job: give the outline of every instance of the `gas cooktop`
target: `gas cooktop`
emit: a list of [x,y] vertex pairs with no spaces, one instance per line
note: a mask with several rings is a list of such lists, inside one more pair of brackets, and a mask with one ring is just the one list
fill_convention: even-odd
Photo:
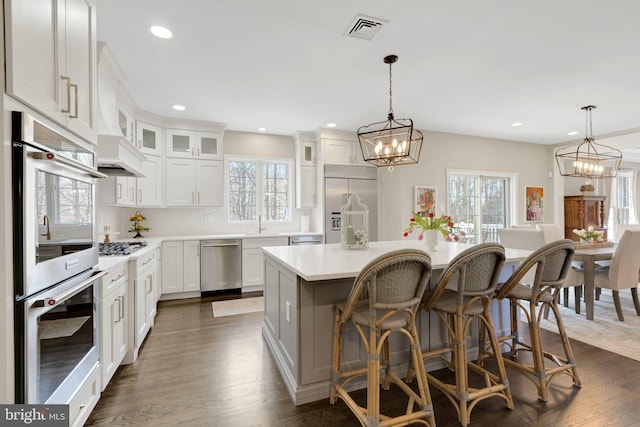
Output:
[[146,241],[134,241],[132,242],[121,242],[99,243],[99,256],[120,255],[128,255],[148,245]]

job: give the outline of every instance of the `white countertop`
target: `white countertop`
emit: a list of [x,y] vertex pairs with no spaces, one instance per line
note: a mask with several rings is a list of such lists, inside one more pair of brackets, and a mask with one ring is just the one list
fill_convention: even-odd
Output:
[[164,241],[173,241],[196,240],[223,239],[247,239],[262,238],[285,237],[308,236],[323,236],[323,233],[317,232],[300,232],[292,231],[290,232],[285,232],[271,233],[267,232],[259,233],[237,233],[215,234],[202,235],[184,236],[164,236],[158,239]]
[[[98,270],[108,270],[116,266],[121,263],[134,259],[136,259],[148,253],[149,251],[154,250],[161,245],[163,239],[159,238],[145,238],[140,240],[146,241],[147,245],[128,255],[115,255],[99,256]],[[134,239],[123,239],[118,241],[130,242]]]
[[[370,242],[369,249],[358,249],[342,250],[339,244],[310,245],[306,246],[280,246],[263,248],[264,252],[287,266],[300,277],[308,281],[314,281],[347,278],[353,278],[361,271],[364,266],[378,256],[390,251],[405,248],[414,248],[426,250],[424,242],[413,240],[402,240],[396,241]],[[444,269],[453,257],[474,245],[469,244],[441,242],[437,247],[438,251],[427,251],[431,258],[433,270]],[[505,248],[507,262],[520,262],[529,255],[532,251]]]
[[[123,262],[140,257],[153,248],[160,246],[163,241],[209,240],[210,239],[248,239],[305,236],[323,236],[323,234],[318,232],[293,232],[265,233],[246,234],[242,233],[230,234],[213,234],[185,236],[169,236],[145,238],[140,239],[147,242],[147,246],[140,249],[128,255],[118,255],[100,256],[99,261],[98,268],[102,270],[108,270]],[[135,239],[119,239],[111,241],[116,242],[131,242]]]

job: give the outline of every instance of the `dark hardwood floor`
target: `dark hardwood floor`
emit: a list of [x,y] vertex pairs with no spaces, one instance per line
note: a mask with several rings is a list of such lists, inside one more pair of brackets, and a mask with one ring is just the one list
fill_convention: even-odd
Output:
[[[98,426],[217,426],[221,427],[274,426],[359,426],[358,422],[342,401],[330,406],[328,399],[300,406],[293,405],[276,365],[261,336],[261,312],[220,318],[213,318],[211,303],[218,297],[161,302],[153,329],[142,347],[138,362],[120,367],[85,425]],[[471,415],[471,426],[640,426],[640,363],[576,341],[572,341],[583,385],[581,389],[573,386],[568,376],[557,378],[551,388],[549,401],[545,403],[538,401],[534,385],[521,374],[507,367],[515,405],[515,410],[507,410],[500,398],[485,399],[475,407]],[[440,392],[432,387],[431,392],[434,403],[437,426],[459,426],[454,408]],[[393,398],[402,394],[393,389],[382,393],[383,409],[402,412],[404,402]],[[557,335],[542,330],[545,341],[556,341]],[[365,390],[354,393],[359,401],[366,398]],[[437,371],[437,376],[450,376],[447,370]]]

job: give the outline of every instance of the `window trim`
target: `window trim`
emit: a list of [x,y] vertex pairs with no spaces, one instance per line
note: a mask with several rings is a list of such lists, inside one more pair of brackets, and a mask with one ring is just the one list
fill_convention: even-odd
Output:
[[[229,190],[230,192],[229,177],[229,163],[234,161],[241,162],[256,162],[257,166],[256,170],[261,171],[264,163],[282,163],[287,164],[288,170],[288,180],[289,184],[287,190],[287,217],[283,220],[262,220],[263,223],[293,223],[293,208],[295,192],[294,171],[294,158],[289,158],[258,156],[234,155],[224,155],[224,174],[225,194],[226,218],[227,224],[257,224],[259,219],[251,220],[231,221],[230,215]],[[262,191],[262,177],[259,175],[256,185],[257,191],[259,196]],[[256,211],[261,213],[262,205],[262,197],[258,197],[256,197],[257,202]]]

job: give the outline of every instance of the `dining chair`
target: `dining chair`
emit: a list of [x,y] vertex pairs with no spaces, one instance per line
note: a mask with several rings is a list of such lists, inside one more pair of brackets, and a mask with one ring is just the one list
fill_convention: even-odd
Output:
[[[581,383],[577,370],[575,359],[566,333],[557,303],[559,295],[558,290],[563,283],[570,269],[575,247],[573,242],[567,239],[550,243],[535,251],[520,264],[505,283],[499,285],[495,298],[500,300],[506,298],[510,300],[511,335],[499,338],[499,343],[504,343],[510,347],[510,358],[504,358],[504,363],[517,369],[536,385],[539,399],[546,402],[548,398],[548,391],[552,381],[560,374],[567,374],[572,377],[574,385],[580,387]],[[540,333],[540,322],[547,306],[554,313],[565,356],[554,355],[544,348]],[[525,342],[519,334],[520,311],[526,316],[529,334],[529,343]],[[481,347],[479,357],[481,363],[485,356],[500,357],[494,350],[487,350],[485,343],[486,331],[481,331]],[[534,272],[534,281],[530,283],[522,283],[521,279],[529,272]],[[522,351],[530,352],[532,361],[518,354]]]
[[[513,409],[514,405],[491,314],[491,304],[505,258],[504,246],[493,243],[482,243],[474,246],[462,252],[450,261],[433,290],[426,293],[421,308],[427,312],[436,313],[448,331],[448,344],[442,349],[424,352],[421,357],[425,361],[436,358],[444,359],[455,373],[455,383],[449,383],[437,378],[431,374],[427,374],[428,381],[445,394],[454,405],[458,413],[459,422],[466,427],[470,422],[470,413],[479,401],[495,396],[504,399],[509,409]],[[467,341],[476,319],[483,325],[496,356],[497,374],[467,359]],[[407,373],[407,381],[413,377],[413,368],[417,372],[425,366],[414,366]],[[470,373],[475,376],[470,379]],[[451,283],[451,290],[447,287]]]
[[[350,295],[344,305],[335,305],[332,376],[330,403],[334,405],[338,398],[343,400],[363,426],[391,426],[417,423],[435,427],[434,413],[424,366],[421,362],[421,348],[415,323],[417,311],[432,272],[430,256],[426,252],[416,249],[401,249],[381,255],[369,263],[360,271],[353,284]],[[418,394],[391,370],[389,339],[392,333],[399,332],[409,340],[410,357],[417,368],[416,373]],[[367,366],[343,371],[341,360],[344,328],[347,323],[354,324],[368,354]],[[381,388],[388,390],[391,381],[409,397],[405,413],[391,418],[380,413],[381,368],[385,370]],[[349,394],[347,389],[357,377],[367,377],[367,394],[366,407],[360,406]]]
[[[640,229],[627,229],[622,234],[615,248],[609,265],[597,267],[594,272],[594,287],[610,289],[612,291],[612,295],[618,318],[620,321],[624,321],[624,317],[619,296],[619,290],[630,289],[637,316],[640,316],[640,302],[638,298],[638,286],[640,266]],[[584,269],[572,268],[569,272],[566,279],[567,283],[580,285],[584,283]]]

